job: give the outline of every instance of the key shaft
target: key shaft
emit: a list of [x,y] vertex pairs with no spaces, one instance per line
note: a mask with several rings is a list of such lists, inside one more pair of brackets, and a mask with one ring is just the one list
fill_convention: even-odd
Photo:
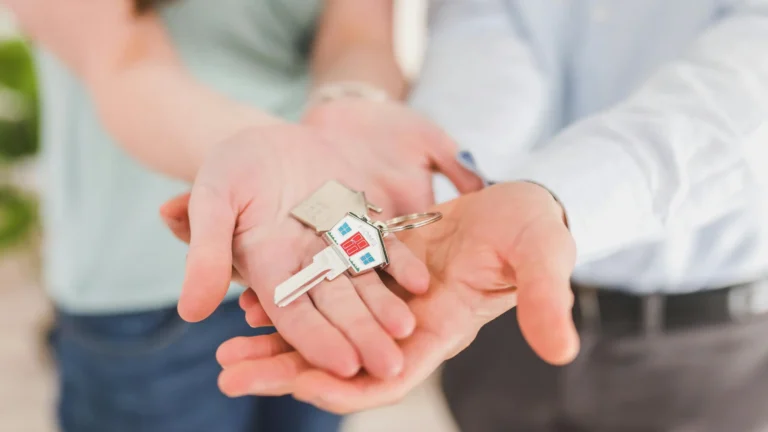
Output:
[[278,286],[275,291],[274,298],[275,304],[279,307],[285,307],[302,295],[307,292],[320,283],[325,280],[333,280],[349,268],[349,262],[341,258],[335,246],[328,246],[312,258],[312,263]]

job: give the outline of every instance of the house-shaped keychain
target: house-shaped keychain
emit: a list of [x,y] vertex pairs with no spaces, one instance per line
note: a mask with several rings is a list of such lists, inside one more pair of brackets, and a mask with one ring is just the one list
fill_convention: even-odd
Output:
[[332,245],[336,245],[335,249],[342,257],[350,262],[351,266],[348,271],[355,275],[388,265],[389,261],[385,247],[382,232],[369,221],[354,214],[349,213],[331,229],[324,234],[326,241]]
[[319,234],[329,231],[349,212],[359,215],[367,215],[369,209],[377,212],[382,212],[379,208],[368,202],[363,192],[353,190],[333,179],[324,184],[309,197],[292,210],[291,215],[304,224],[314,229]]

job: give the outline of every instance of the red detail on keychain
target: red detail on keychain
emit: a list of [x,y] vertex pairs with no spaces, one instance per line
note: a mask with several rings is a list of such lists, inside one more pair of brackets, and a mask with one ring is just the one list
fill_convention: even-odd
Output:
[[359,231],[349,239],[345,241],[340,245],[345,252],[350,257],[362,251],[370,246],[370,245]]

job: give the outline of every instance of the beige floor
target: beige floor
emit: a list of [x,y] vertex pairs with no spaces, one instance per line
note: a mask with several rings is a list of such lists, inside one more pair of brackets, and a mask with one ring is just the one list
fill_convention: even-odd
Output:
[[[52,372],[45,358],[40,352],[38,340],[40,327],[48,315],[48,306],[41,289],[30,277],[30,260],[19,257],[0,256],[0,345],[0,432],[55,432],[52,412],[54,389]],[[401,404],[352,416],[346,422],[343,432],[389,432],[393,431],[410,432],[454,432],[455,428],[448,418],[446,409],[433,379],[425,385],[417,389]]]

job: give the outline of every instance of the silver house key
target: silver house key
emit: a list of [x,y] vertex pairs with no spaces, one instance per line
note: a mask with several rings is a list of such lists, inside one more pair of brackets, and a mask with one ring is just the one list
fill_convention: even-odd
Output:
[[335,279],[343,273],[348,271],[352,276],[383,267],[389,264],[389,259],[384,244],[385,231],[376,226],[367,218],[348,213],[330,229],[323,236],[329,246],[313,257],[313,262],[277,287],[274,296],[275,304],[281,307],[285,307],[302,295],[323,281]]
[[422,227],[438,221],[443,217],[440,212],[414,214],[398,217],[385,222],[374,222],[366,217],[348,213],[330,229],[323,236],[329,246],[313,257],[313,262],[277,287],[274,296],[274,303],[280,307],[285,307],[324,280],[332,280],[346,272],[352,277],[379,268],[383,268],[390,263],[384,243],[384,237],[391,233]]
[[378,213],[382,210],[367,202],[364,192],[353,191],[334,179],[325,183],[309,197],[292,210],[291,215],[304,224],[314,229],[318,234],[329,231],[348,213],[364,216],[368,214],[369,209]]

